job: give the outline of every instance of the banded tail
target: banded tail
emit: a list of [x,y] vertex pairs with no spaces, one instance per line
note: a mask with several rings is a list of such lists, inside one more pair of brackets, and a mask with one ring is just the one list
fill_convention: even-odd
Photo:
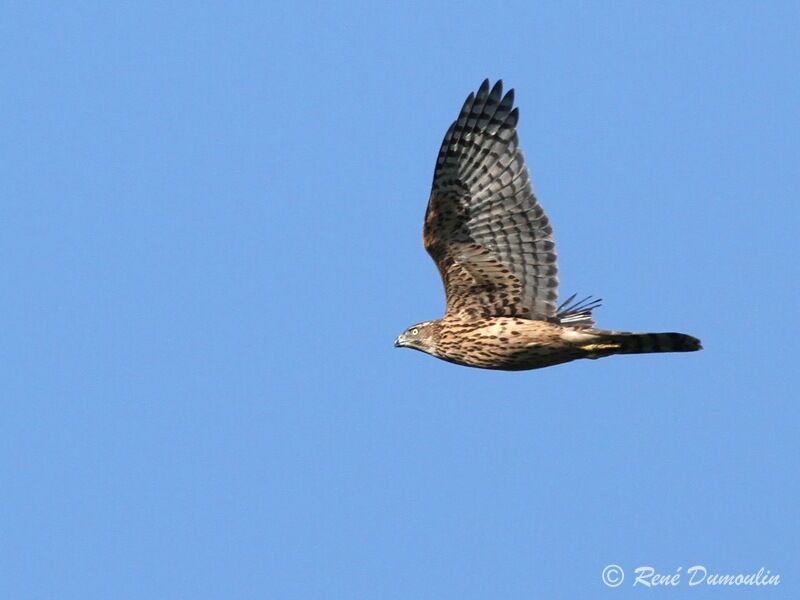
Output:
[[671,352],[689,352],[701,350],[702,346],[700,340],[692,336],[679,333],[635,333],[599,330],[588,330],[579,334],[582,339],[578,340],[573,338],[581,348],[589,353],[588,358],[597,358],[614,354],[637,354]]

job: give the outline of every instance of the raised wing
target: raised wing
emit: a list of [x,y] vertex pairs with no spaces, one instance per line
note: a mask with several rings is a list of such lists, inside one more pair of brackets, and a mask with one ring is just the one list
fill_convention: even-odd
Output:
[[498,81],[489,91],[489,81],[485,80],[476,94],[469,94],[457,119],[447,131],[437,159],[431,196],[428,204],[423,234],[425,247],[436,263],[444,283],[448,315],[463,313],[474,317],[512,316],[553,321],[556,317],[557,279],[556,253],[548,218],[534,196],[518,141],[516,129],[518,110],[513,107],[513,89],[502,95],[502,81]]

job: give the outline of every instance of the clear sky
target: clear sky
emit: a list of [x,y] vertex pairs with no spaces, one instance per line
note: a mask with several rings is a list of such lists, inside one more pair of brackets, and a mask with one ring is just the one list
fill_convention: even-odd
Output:
[[[439,3],[9,3],[0,16],[3,134],[0,138],[0,371],[0,597],[8,599],[357,598],[406,599],[798,598],[799,553],[798,250],[800,7],[789,2]],[[520,137],[537,194],[553,223],[560,258],[562,298],[573,292],[604,297],[597,319],[604,328],[692,333],[706,345],[702,353],[617,357],[519,373],[471,370],[391,345],[407,325],[442,315],[442,285],[421,244],[421,224],[438,146],[466,96],[487,76],[517,89]],[[719,573],[751,573],[762,567],[783,577],[778,588],[727,591],[703,586],[655,592],[632,587],[633,569],[647,564],[668,575],[697,564]],[[612,562],[627,572],[622,587],[606,588],[600,574]]]

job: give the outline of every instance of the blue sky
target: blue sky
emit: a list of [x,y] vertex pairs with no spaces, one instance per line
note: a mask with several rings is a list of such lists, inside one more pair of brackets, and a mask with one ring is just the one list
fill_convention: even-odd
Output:
[[[702,587],[660,591],[664,598],[798,598],[798,433],[797,362],[798,249],[800,9],[794,3],[453,3],[449,4],[5,3],[0,24],[4,134],[1,139],[0,392],[0,596],[13,599],[92,598],[504,598],[633,598],[658,592],[631,587],[633,568],[648,564],[667,574],[699,564],[716,573],[749,573],[763,567],[784,578],[776,589],[726,590]],[[597,319],[604,328],[691,332],[706,345],[701,354],[613,357],[517,374],[469,370],[391,346],[393,338],[410,324],[442,315],[441,283],[421,244],[421,223],[440,140],[466,95],[489,76],[517,89],[520,139],[537,193],[553,224],[559,252],[562,297],[575,292],[604,297]],[[614,562],[628,573],[622,587],[605,588],[600,572]]]

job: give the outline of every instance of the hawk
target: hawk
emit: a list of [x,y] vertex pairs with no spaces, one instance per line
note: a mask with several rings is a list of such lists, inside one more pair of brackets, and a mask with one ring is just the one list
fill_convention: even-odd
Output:
[[636,333],[595,329],[592,312],[601,302],[590,297],[575,302],[575,294],[557,306],[557,270],[555,246],[549,220],[533,193],[517,136],[518,109],[514,107],[514,89],[503,94],[501,80],[490,87],[486,79],[477,92],[469,94],[456,121],[448,129],[438,155],[423,231],[424,246],[438,267],[446,295],[446,312],[443,318],[414,324],[395,340],[395,346],[415,349],[456,364],[486,369],[521,370],[541,368],[584,358],[595,359],[616,354],[700,351],[700,340],[682,333]]

